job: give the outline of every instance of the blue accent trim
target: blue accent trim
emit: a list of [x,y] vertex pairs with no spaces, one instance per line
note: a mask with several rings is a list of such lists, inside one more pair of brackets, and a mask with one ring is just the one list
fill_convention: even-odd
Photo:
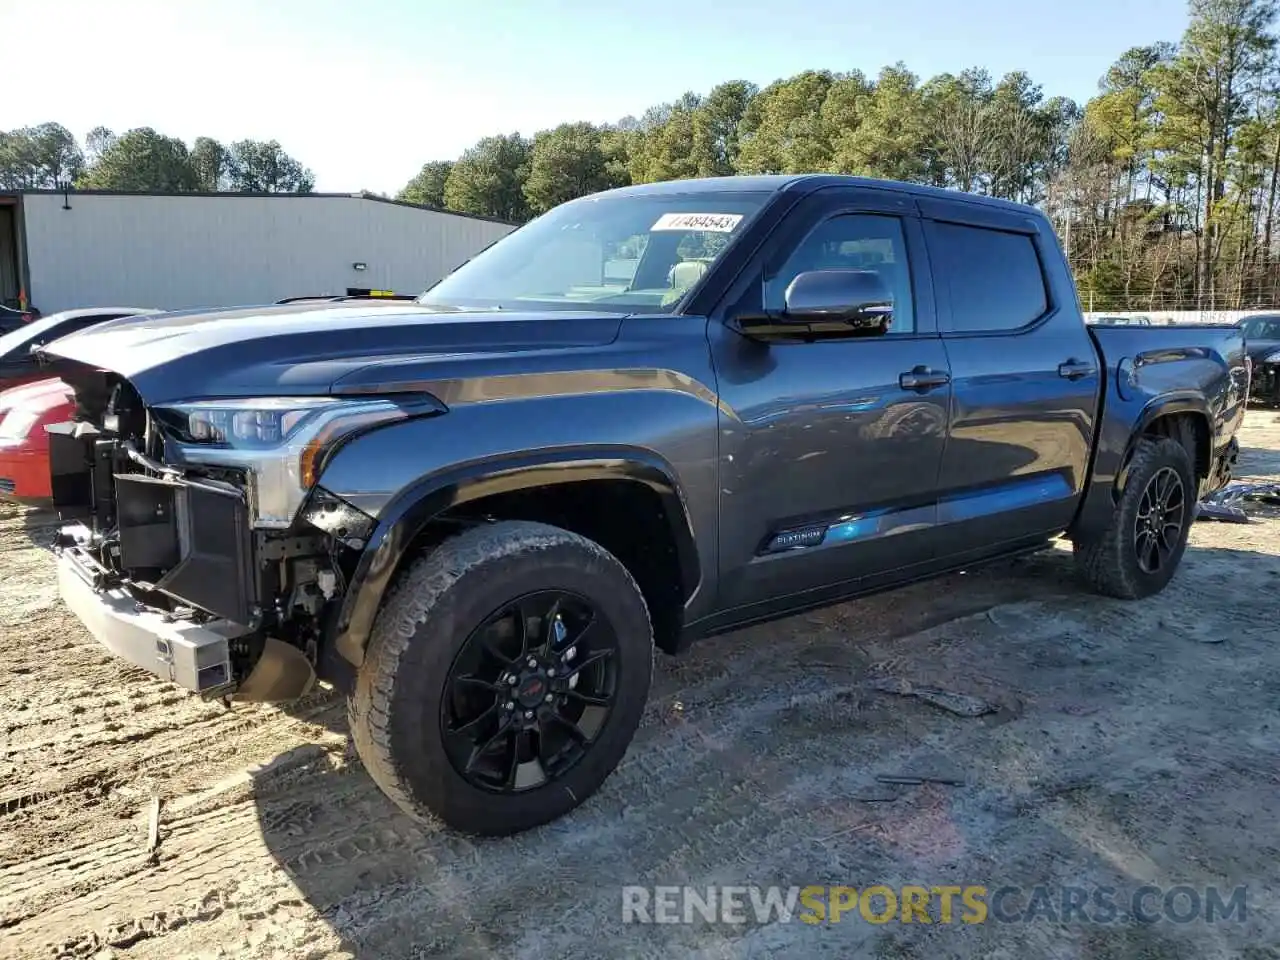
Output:
[[858,515],[847,515],[834,522],[789,529],[774,534],[763,552],[773,553],[840,545],[892,534],[908,529],[960,522],[1026,508],[1070,497],[1075,493],[1065,476],[1056,473],[1019,479],[993,487],[952,497],[933,505],[892,510],[877,510]]
[[880,529],[880,517],[886,515],[884,511],[843,521],[827,527],[826,542],[836,543],[856,540],[875,535]]
[[941,501],[939,505],[939,523],[957,522],[1035,506],[1055,500],[1069,498],[1074,492],[1065,477],[1060,474],[1049,474],[1015,481],[992,488]]

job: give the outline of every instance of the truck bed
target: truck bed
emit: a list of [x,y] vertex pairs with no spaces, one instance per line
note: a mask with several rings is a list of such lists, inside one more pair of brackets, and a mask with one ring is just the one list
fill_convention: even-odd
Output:
[[1237,326],[1221,324],[1155,327],[1088,326],[1108,373],[1105,394],[1112,394],[1112,402],[1131,403],[1142,398],[1198,388],[1203,391],[1212,411],[1215,397],[1225,406],[1214,412],[1229,414],[1231,405],[1238,404],[1242,415],[1248,383],[1248,371],[1243,336]]
[[1228,450],[1245,414],[1250,375],[1243,337],[1239,328],[1231,324],[1150,327],[1092,326],[1087,327],[1105,366],[1098,458],[1095,462],[1096,479],[1105,480],[1119,465],[1130,438],[1141,432],[1156,407],[1165,412],[1183,411],[1202,414],[1207,422],[1207,460],[1199,466],[1208,473],[1202,477],[1201,497],[1227,482],[1229,476],[1217,468],[1230,460]]

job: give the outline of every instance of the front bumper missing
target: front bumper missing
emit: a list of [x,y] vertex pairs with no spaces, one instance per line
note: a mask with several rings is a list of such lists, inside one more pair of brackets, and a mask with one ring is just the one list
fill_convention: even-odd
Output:
[[59,591],[62,599],[98,642],[116,656],[162,679],[170,681],[190,691],[208,694],[228,689],[233,680],[230,656],[230,641],[249,633],[248,628],[225,621],[212,621],[201,624],[171,618],[158,611],[143,607],[123,588],[100,586],[100,575],[75,547],[59,551],[57,562]]

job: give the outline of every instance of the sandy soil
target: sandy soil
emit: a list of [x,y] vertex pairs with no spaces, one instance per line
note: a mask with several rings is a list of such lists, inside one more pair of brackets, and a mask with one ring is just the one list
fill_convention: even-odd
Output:
[[[1277,648],[1280,510],[1253,505],[1254,524],[1197,523],[1182,572],[1163,596],[1135,605],[1096,599],[1075,586],[1065,549],[705,642],[681,660],[662,659],[646,722],[623,764],[598,795],[568,819],[511,840],[476,842],[410,823],[377,792],[348,748],[342,706],[330,692],[288,710],[201,702],[104,656],[55,599],[45,517],[0,508],[0,956],[188,957],[850,957],[1279,958],[1280,652]],[[838,925],[769,922],[624,925],[622,884],[1016,885],[1248,887],[1246,917],[1215,922],[1095,923],[871,924],[851,915]],[[1242,475],[1280,478],[1280,417],[1253,411],[1243,434]],[[884,679],[932,684],[988,700],[998,711],[969,718],[872,687]],[[942,775],[961,783],[884,786],[876,774]],[[147,850],[152,798],[161,798],[158,848]]]

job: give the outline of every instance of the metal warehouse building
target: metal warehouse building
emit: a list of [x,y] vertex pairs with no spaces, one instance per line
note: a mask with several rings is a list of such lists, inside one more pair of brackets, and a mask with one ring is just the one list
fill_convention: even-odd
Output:
[[44,314],[81,306],[131,305],[173,309],[268,303],[292,296],[358,294],[376,290],[415,295],[477,252],[515,228],[510,223],[434,210],[361,194],[138,194],[134,193],[29,191],[0,193],[0,303],[17,307],[20,295]]

